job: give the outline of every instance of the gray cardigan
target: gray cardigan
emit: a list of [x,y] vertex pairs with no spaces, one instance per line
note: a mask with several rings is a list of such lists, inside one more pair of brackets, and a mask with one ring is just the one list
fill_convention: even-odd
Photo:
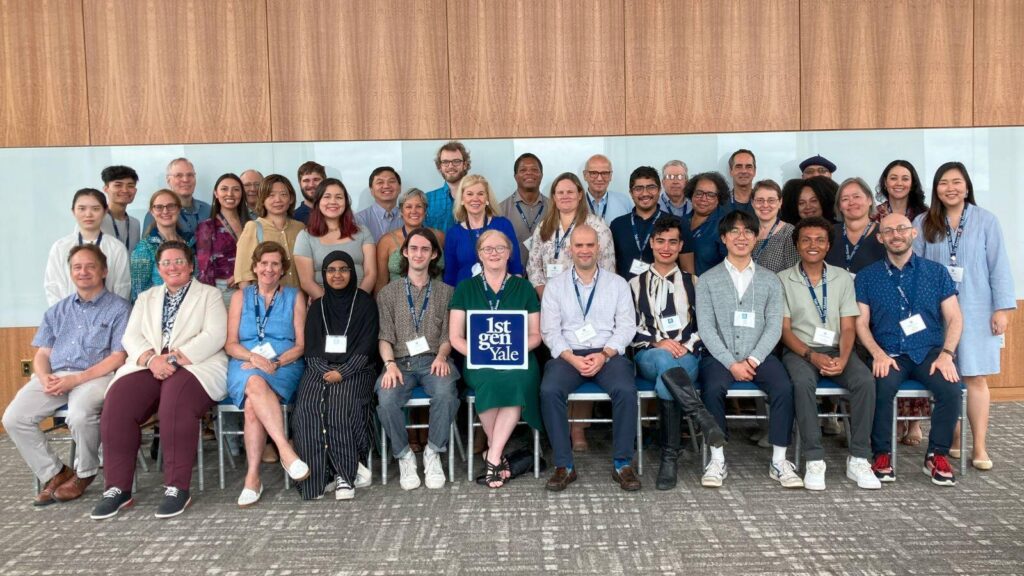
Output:
[[[761,363],[767,358],[781,337],[783,314],[783,295],[781,283],[776,275],[764,267],[755,265],[753,278],[742,299],[737,299],[737,291],[723,261],[699,277],[696,293],[696,311],[700,336],[702,341],[712,356],[727,368],[737,362],[751,356]],[[736,310],[755,311],[755,328],[734,327],[734,314]]]

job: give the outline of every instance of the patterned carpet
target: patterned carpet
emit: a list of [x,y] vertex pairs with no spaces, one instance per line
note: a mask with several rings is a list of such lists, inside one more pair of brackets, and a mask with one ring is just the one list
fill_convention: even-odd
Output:
[[217,489],[216,443],[206,443],[206,488],[184,515],[163,522],[152,517],[162,493],[158,472],[141,473],[135,506],[111,521],[93,522],[87,516],[102,489],[94,484],[81,501],[36,510],[30,504],[31,475],[6,436],[0,437],[0,574],[207,574],[211,575],[362,574],[368,575],[501,574],[999,574],[1024,573],[1024,430],[1024,402],[994,406],[991,449],[995,470],[985,473],[970,471],[955,488],[935,488],[921,471],[924,447],[902,448],[897,482],[877,491],[858,490],[844,475],[845,453],[835,438],[826,438],[829,490],[817,493],[784,490],[767,478],[769,452],[745,442],[746,430],[734,428],[727,454],[731,473],[722,490],[700,488],[697,456],[687,451],[677,490],[656,492],[657,448],[647,451],[643,491],[626,494],[610,481],[609,429],[591,428],[591,450],[576,460],[581,479],[562,494],[547,493],[541,480],[525,476],[494,492],[465,481],[465,467],[460,459],[456,482],[441,490],[403,493],[397,482],[397,465],[390,466],[391,482],[359,491],[355,500],[302,502],[294,491],[284,492],[280,467],[264,465],[265,496],[255,508],[242,511],[234,504],[242,483],[242,472],[229,472],[227,490]]

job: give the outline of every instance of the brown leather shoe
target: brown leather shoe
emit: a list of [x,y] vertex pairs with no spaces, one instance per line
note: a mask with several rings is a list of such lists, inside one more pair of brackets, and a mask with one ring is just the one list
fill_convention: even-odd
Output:
[[578,477],[575,468],[571,470],[565,467],[557,467],[553,475],[548,480],[545,487],[550,491],[562,491],[570,484],[576,481]]
[[57,488],[74,476],[74,472],[64,464],[58,473],[49,480],[33,501],[33,505],[38,507],[47,506],[56,502],[53,495]]
[[76,499],[82,496],[87,487],[91,484],[96,477],[96,475],[84,478],[80,478],[76,473],[75,475],[56,489],[53,494],[53,498],[60,502],[65,502]]
[[623,490],[628,491],[637,491],[641,489],[641,483],[632,466],[625,466],[619,471],[613,471],[612,479],[618,483]]

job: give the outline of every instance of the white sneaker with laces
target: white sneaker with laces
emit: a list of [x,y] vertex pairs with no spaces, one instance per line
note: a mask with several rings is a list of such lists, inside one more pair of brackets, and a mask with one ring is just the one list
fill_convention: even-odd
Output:
[[336,500],[344,500],[353,499],[355,495],[355,490],[342,476],[338,476],[336,480],[336,485],[335,496]]
[[773,480],[777,481],[785,488],[804,488],[803,481],[796,472],[795,465],[787,459],[778,464],[771,462],[769,472],[769,477]]
[[357,473],[355,481],[355,488],[368,488],[372,483],[372,474],[370,470],[360,462],[357,468]]
[[803,480],[804,488],[808,490],[821,491],[826,489],[825,475],[826,469],[826,463],[822,460],[816,460],[806,462],[806,468],[805,475]]
[[446,484],[447,480],[444,472],[439,454],[433,450],[429,446],[424,449],[423,455],[425,478],[425,484],[428,489],[440,489]]
[[421,483],[417,470],[416,454],[409,450],[404,457],[398,459],[400,474],[400,485],[402,489],[407,491],[417,489]]
[[871,463],[867,459],[848,456],[847,460],[846,475],[849,479],[855,481],[860,489],[881,489],[881,482],[872,469]]
[[701,482],[702,486],[716,488],[722,486],[724,480],[728,475],[727,467],[724,460],[720,460],[712,459],[706,467]]

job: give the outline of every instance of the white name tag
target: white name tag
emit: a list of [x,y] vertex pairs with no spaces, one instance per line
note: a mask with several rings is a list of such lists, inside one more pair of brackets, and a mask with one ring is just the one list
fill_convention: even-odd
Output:
[[1006,343],[1005,334],[1002,334],[997,337],[999,341],[1000,345],[1000,348],[1004,348],[1006,347]]
[[661,318],[662,326],[665,331],[670,331],[682,329],[681,320],[678,314],[672,316]]
[[422,336],[406,342],[406,344],[408,351],[411,356],[415,356],[429,351],[429,346],[425,337]]
[[651,266],[639,259],[633,259],[630,269],[630,273],[634,275],[639,275],[647,271]]
[[528,251],[532,250],[534,238],[532,236],[523,241],[523,245]]
[[947,268],[953,281],[957,283],[961,283],[963,279],[964,271],[964,267],[954,266],[947,266]]
[[551,278],[558,275],[562,273],[564,266],[561,264],[546,264],[546,274],[547,278]]
[[752,311],[741,311],[737,310],[734,314],[734,326],[740,327],[755,328],[755,313]]
[[473,265],[471,271],[472,275],[475,276],[480,275],[482,271],[482,265],[478,262]]
[[831,346],[834,344],[836,333],[833,331],[825,329],[820,327],[816,327],[814,332],[813,341],[818,344],[825,346]]
[[914,315],[900,322],[900,325],[906,335],[908,336],[924,330],[926,326],[920,314],[914,314]]
[[264,342],[250,349],[251,352],[259,355],[269,360],[272,360],[276,358],[277,354],[272,345],[268,342]]
[[584,343],[588,341],[596,336],[596,331],[591,323],[587,323],[582,327],[578,329],[574,332],[576,338],[579,342]]
[[327,336],[325,344],[325,353],[347,353],[347,336]]

